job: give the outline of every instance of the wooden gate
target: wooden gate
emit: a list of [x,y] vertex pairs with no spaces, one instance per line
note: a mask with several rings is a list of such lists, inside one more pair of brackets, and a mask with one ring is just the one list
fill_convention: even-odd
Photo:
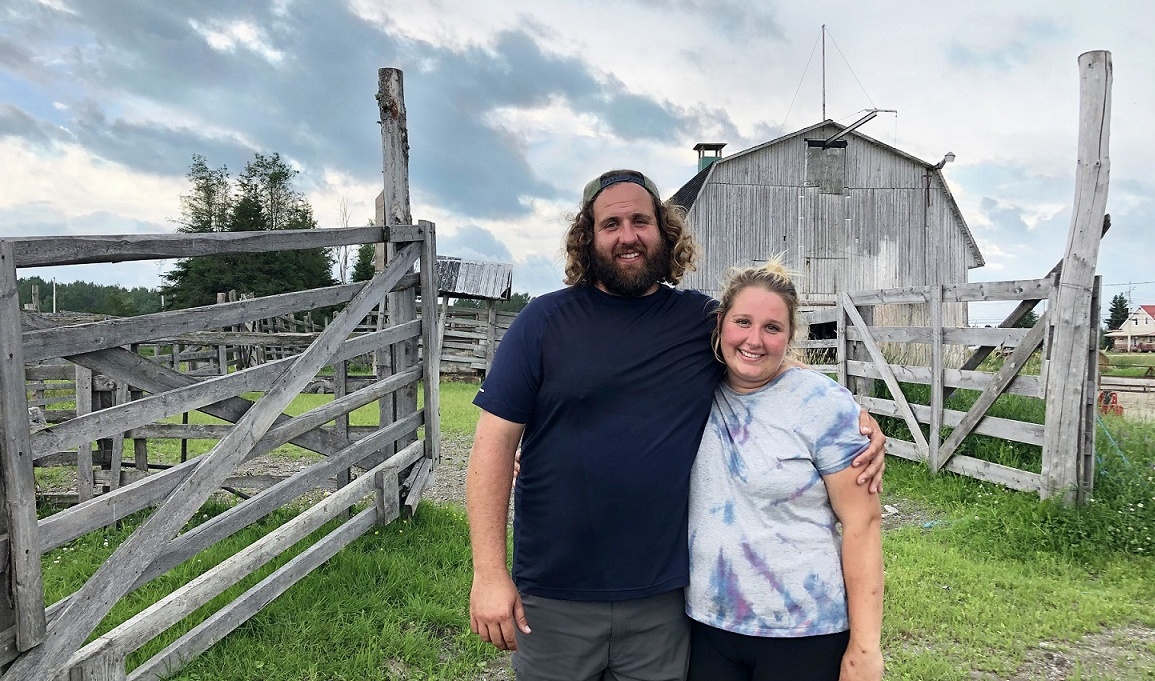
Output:
[[[861,379],[881,379],[891,396],[884,400],[857,390],[859,402],[873,413],[901,418],[911,434],[910,442],[892,438],[887,444],[889,453],[925,462],[932,471],[948,470],[1071,503],[1080,501],[1092,488],[1094,465],[1094,422],[1097,375],[1098,282],[1095,276],[1099,241],[1110,225],[1105,213],[1109,173],[1108,151],[1112,73],[1110,53],[1097,50],[1080,55],[1080,120],[1075,199],[1065,256],[1046,278],[1035,280],[939,285],[840,294],[836,310],[837,340],[806,342],[807,347],[836,347],[838,380],[847,387]],[[959,454],[960,443],[973,432],[1042,447],[1041,470],[1034,473]],[[943,306],[988,300],[1018,300],[1023,301],[999,328],[943,328]],[[929,327],[882,327],[870,325],[860,309],[878,305],[928,305]],[[989,416],[988,409],[1004,394],[1028,395],[1045,400],[1045,423],[1028,423]],[[887,359],[884,344],[889,347],[918,344],[929,347],[930,366],[907,366]],[[966,412],[943,409],[946,397],[958,387],[979,390],[979,396]],[[944,345],[980,348],[960,369],[948,369],[944,361]],[[977,372],[981,361],[996,347],[1013,349],[996,372]],[[1047,300],[1047,308],[1032,329],[1010,328],[1039,301]],[[903,392],[902,383],[930,386],[929,405],[912,404]],[[1036,377],[1021,374],[1029,356],[1042,346],[1041,371]],[[945,427],[951,432],[944,440],[941,435]]]
[[[156,679],[184,665],[357,537],[414,509],[439,454],[438,351],[427,352],[419,363],[415,346],[419,335],[427,348],[438,348],[434,224],[408,224],[407,142],[399,71],[382,69],[379,97],[385,153],[387,212],[383,227],[263,232],[0,239],[0,470],[2,477],[1,573],[4,597],[0,599],[0,667],[3,681]],[[356,245],[380,243],[379,271],[371,281],[142,316],[59,327],[20,310],[15,280],[17,267],[145,260]],[[298,354],[222,376],[192,376],[131,350],[139,344],[156,344],[175,337],[334,305],[344,308],[314,342]],[[116,603],[130,592],[308,492],[331,476],[344,486],[300,514],[113,629],[85,643]],[[208,453],[134,481],[120,474],[123,439],[164,418],[196,409],[236,424]],[[141,396],[61,422],[30,427],[24,363],[58,357],[114,382],[116,394]],[[76,538],[150,508],[152,512],[75,593],[45,608],[41,555]],[[320,461],[184,532],[186,523],[239,464],[289,442],[323,455]],[[37,520],[34,462],[70,452],[78,468],[92,473],[92,442],[110,442],[97,448],[110,454],[107,489],[69,509]],[[125,657],[332,520],[337,522],[328,533],[131,672],[126,672]],[[283,411],[319,372],[333,371],[336,398],[293,418]],[[376,357],[373,380],[349,381],[344,362],[372,352]],[[375,401],[381,406],[378,426],[360,430],[349,427],[349,413]],[[355,327],[389,298],[379,329],[356,336]],[[431,303],[417,316],[415,292]],[[417,410],[417,386],[424,385],[424,409]],[[367,497],[373,502],[349,517]]]

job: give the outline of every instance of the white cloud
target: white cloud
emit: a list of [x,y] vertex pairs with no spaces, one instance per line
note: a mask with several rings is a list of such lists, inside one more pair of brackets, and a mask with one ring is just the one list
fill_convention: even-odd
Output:
[[237,21],[207,25],[190,18],[189,25],[202,35],[209,46],[218,51],[231,52],[240,47],[259,55],[273,64],[281,63],[285,56],[284,52],[275,48],[269,43],[267,35],[256,25],[248,21]]

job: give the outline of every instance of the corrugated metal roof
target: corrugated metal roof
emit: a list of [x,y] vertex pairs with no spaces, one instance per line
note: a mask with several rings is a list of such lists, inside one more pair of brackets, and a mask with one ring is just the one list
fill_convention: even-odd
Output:
[[436,261],[438,287],[441,294],[462,298],[493,299],[507,300],[511,297],[512,279],[512,264],[466,260],[447,256],[438,256]]

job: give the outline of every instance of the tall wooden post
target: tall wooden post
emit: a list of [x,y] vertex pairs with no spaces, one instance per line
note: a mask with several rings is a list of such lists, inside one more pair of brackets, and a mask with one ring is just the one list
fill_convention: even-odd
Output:
[[20,307],[13,250],[9,242],[0,241],[0,349],[0,441],[0,530],[8,535],[8,550],[0,565],[0,622],[6,627],[15,625],[17,650],[25,651],[41,643],[45,636],[46,620],[36,513],[35,490],[21,331]]
[[1053,326],[1049,372],[1047,378],[1046,427],[1043,448],[1042,472],[1044,497],[1060,496],[1066,504],[1076,501],[1079,463],[1083,457],[1085,413],[1084,408],[1089,359],[1087,350],[1093,325],[1090,312],[1101,229],[1107,200],[1110,164],[1108,155],[1111,105],[1112,65],[1110,52],[1094,51],[1080,55],[1080,119],[1074,205],[1054,314],[1048,314]]
[[[383,199],[383,226],[387,235],[391,226],[412,224],[410,205],[408,168],[409,148],[402,70],[394,68],[382,68],[378,70],[379,86],[377,97],[380,114],[384,178]],[[410,288],[402,292],[389,294],[387,304],[389,326],[416,320],[416,290]],[[416,386],[410,385],[396,391],[392,415],[381,414],[381,426],[418,411]],[[418,361],[418,343],[415,338],[394,345],[392,352],[392,372],[400,372],[416,365]],[[396,449],[400,450],[415,440],[415,434],[397,440]],[[396,244],[386,243],[386,254],[391,261],[398,249]]]
[[436,267],[436,246],[435,227],[432,222],[422,220],[420,224],[424,236],[420,262],[421,274],[422,318],[422,340],[425,349],[423,378],[425,426],[425,455],[435,467],[440,460],[440,407],[439,388],[442,327],[438,313],[438,285]]

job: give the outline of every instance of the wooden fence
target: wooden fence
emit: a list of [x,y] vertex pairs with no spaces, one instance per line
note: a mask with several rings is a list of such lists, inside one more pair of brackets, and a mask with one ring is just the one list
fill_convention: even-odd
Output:
[[[1081,396],[1080,439],[1057,447],[1046,447],[1046,418],[1033,422],[993,416],[987,413],[1001,395],[1015,395],[1038,399],[1041,417],[1056,397],[1047,390],[1056,330],[1045,312],[1033,328],[1013,328],[1025,312],[1044,300],[1053,311],[1058,288],[1058,273],[1039,280],[972,283],[844,293],[835,309],[806,315],[807,324],[837,322],[839,335],[834,339],[799,342],[805,349],[833,354],[834,363],[814,367],[838,376],[839,382],[854,391],[861,406],[875,415],[902,419],[910,435],[909,441],[890,436],[887,453],[926,464],[933,473],[944,470],[1046,496],[1073,491],[1080,502],[1092,489],[1094,466],[1094,423],[1097,362],[1090,361]],[[883,327],[870,324],[871,309],[880,305],[915,305],[924,308],[931,320],[941,320],[942,305],[981,301],[1019,301],[1023,303],[997,328],[950,328],[934,323],[925,327]],[[1029,471],[958,453],[962,444],[972,433],[1040,448],[1041,470]],[[979,392],[967,411],[945,408],[945,401],[958,389]],[[950,346],[960,349],[978,348],[960,368],[952,368],[944,359]],[[978,367],[996,348],[1008,353],[995,370],[981,371]],[[1030,357],[1042,347],[1047,348],[1037,363],[1039,374],[1022,373]],[[921,404],[909,399],[913,386],[924,386],[917,392],[930,397]],[[875,385],[882,381],[890,397],[876,397]],[[908,358],[930,356],[929,365],[910,364]],[[1086,314],[1091,318],[1097,317],[1098,296]],[[1093,359],[1098,350],[1092,341],[1084,350]],[[910,345],[930,352],[908,352]],[[1067,477],[1057,477],[1053,471],[1068,471]]]
[[[1046,278],[1036,280],[938,285],[876,291],[842,293],[832,314],[812,316],[811,323],[836,321],[837,339],[802,343],[809,349],[835,349],[835,365],[821,368],[837,372],[840,382],[854,389],[861,404],[871,412],[904,420],[912,440],[889,439],[888,453],[925,462],[932,472],[948,470],[1071,503],[1083,500],[1093,484],[1097,371],[1098,281],[1094,275],[1100,239],[1110,224],[1105,212],[1109,173],[1108,151],[1112,73],[1110,53],[1098,50],[1080,55],[1080,122],[1075,198],[1066,254]],[[1026,471],[957,453],[964,439],[974,433],[1041,447],[1041,470]],[[943,305],[990,300],[1022,301],[999,328],[943,328]],[[1040,398],[1044,408],[1043,423],[1029,423],[990,416],[987,412],[1004,393]],[[930,323],[927,327],[884,327],[871,325],[870,307],[897,304],[925,306]],[[883,348],[913,344],[929,347],[929,367],[891,362]],[[964,412],[943,408],[947,397],[957,388],[980,391],[974,403]],[[944,358],[947,346],[979,347],[959,369],[947,368]],[[980,364],[996,348],[1013,349],[994,373],[978,371]],[[1046,301],[1046,310],[1031,329],[1010,328],[1040,301]],[[913,404],[904,393],[903,385],[922,384],[929,388],[928,405]],[[1029,357],[1041,348],[1040,373],[1035,376],[1022,374]],[[865,386],[876,379],[885,382],[890,398],[878,398]]]
[[[160,679],[199,654],[357,537],[415,507],[439,455],[438,352],[418,362],[416,340],[437,348],[436,312],[418,318],[414,302],[418,289],[428,299],[436,299],[434,226],[430,223],[409,224],[404,107],[398,70],[381,69],[380,101],[387,200],[392,207],[384,227],[264,232],[0,239],[0,488],[3,597],[0,601],[0,665],[2,681],[91,681]],[[356,245],[382,242],[389,256],[371,281],[137,317],[61,326],[18,309],[16,267],[145,260]],[[133,352],[132,347],[332,306],[344,309],[301,353],[224,375],[191,376]],[[85,643],[116,603],[134,590],[304,494],[332,476],[343,484],[337,491],[123,623]],[[41,569],[42,554],[150,507],[154,510],[76,592],[46,608]],[[289,441],[324,456],[318,462],[183,533],[187,521],[240,464]],[[78,403],[92,393],[87,382],[107,380],[115,405],[80,405],[75,418],[33,429],[29,422],[25,362],[62,358],[74,366]],[[33,463],[75,450],[80,475],[91,470],[92,442],[108,442],[109,488],[68,509],[37,519]],[[195,409],[234,423],[208,453],[152,474],[146,444],[139,478],[120,485],[124,439],[202,436],[193,427],[159,421]],[[340,522],[296,556],[135,669],[125,670],[125,657],[332,520]],[[292,418],[282,412],[311,380],[330,369],[334,378],[336,399]],[[369,353],[375,355],[373,379],[354,385],[344,367],[350,358]],[[380,416],[377,426],[360,432],[349,427],[349,413],[376,401]],[[388,297],[385,327],[354,337],[355,327]],[[424,386],[425,407],[417,410],[418,385]],[[351,517],[349,512],[368,497],[374,501]],[[263,394],[254,402],[242,396],[254,392]]]

